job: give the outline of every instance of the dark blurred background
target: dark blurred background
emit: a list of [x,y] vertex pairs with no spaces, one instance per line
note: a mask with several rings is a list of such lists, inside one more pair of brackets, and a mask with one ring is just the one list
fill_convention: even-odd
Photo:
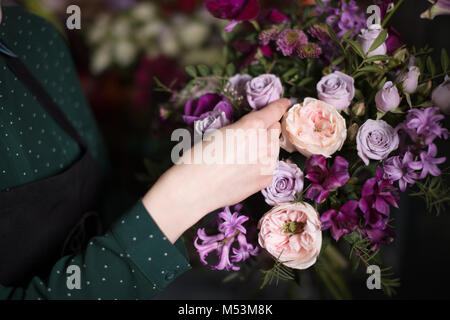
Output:
[[[163,120],[164,114],[160,115],[160,106],[170,95],[155,90],[155,76],[165,85],[177,89],[187,80],[183,66],[199,63],[212,64],[221,61],[221,43],[220,33],[225,23],[212,18],[204,11],[202,0],[137,1],[133,0],[29,0],[21,2],[31,10],[52,20],[66,36],[70,44],[81,81],[103,133],[118,177],[126,188],[137,193],[143,192],[169,164],[168,159],[170,152],[169,134],[176,124]],[[438,216],[428,212],[422,200],[418,198],[403,196],[400,205],[401,209],[394,212],[397,239],[385,252],[384,258],[386,265],[391,265],[396,276],[400,277],[401,285],[393,299],[450,298],[450,276],[450,212],[445,212]],[[211,271],[198,263],[198,259],[192,254],[194,269],[184,274],[171,284],[157,299],[249,299],[253,298],[274,299],[307,299],[330,298],[329,293],[322,291],[316,284],[317,279],[311,273],[305,272],[300,285],[283,282],[267,286],[263,291],[258,289],[261,279],[256,270],[250,280],[234,279],[225,283],[226,272]],[[419,15],[430,5],[426,0],[406,0],[391,21],[406,44],[420,48],[427,44],[435,49],[435,58],[439,58],[441,48],[450,49],[450,16],[439,16],[432,21],[420,19]],[[347,274],[353,297],[359,299],[386,298],[381,292],[368,290],[366,286],[366,275],[360,271]],[[67,31],[63,23],[67,16],[66,9],[69,4],[79,4],[82,14],[82,30]],[[450,159],[449,143],[443,145],[438,149]],[[192,235],[188,235],[187,247],[192,251]],[[361,1],[367,5],[371,1]],[[446,128],[450,127],[447,119]]]

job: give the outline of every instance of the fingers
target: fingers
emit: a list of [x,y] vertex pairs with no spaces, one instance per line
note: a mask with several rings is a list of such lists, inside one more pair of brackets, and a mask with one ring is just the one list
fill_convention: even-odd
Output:
[[291,105],[290,101],[285,98],[273,102],[260,110],[252,113],[249,115],[263,121],[265,128],[269,128],[271,126],[275,123],[279,121]]

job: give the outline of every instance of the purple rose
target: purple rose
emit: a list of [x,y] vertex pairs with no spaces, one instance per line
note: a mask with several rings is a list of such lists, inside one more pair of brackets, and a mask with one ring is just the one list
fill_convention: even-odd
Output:
[[224,29],[229,32],[241,21],[249,20],[254,19],[259,15],[261,9],[258,0],[206,0],[205,5],[206,9],[215,17],[221,19],[231,20],[230,24]]
[[197,134],[202,135],[208,132],[207,131],[219,129],[229,124],[230,122],[232,110],[232,106],[228,100],[222,100],[216,105],[212,111],[208,113],[203,117],[201,119],[194,122],[194,129]]
[[279,203],[289,202],[295,200],[296,196],[296,193],[301,193],[303,189],[304,181],[304,177],[303,173],[297,165],[292,163],[288,163],[283,161],[279,161],[278,166],[274,173],[273,178],[272,184],[265,189],[261,191],[265,198],[266,203],[273,206]]
[[339,71],[335,71],[335,72],[324,77],[318,82],[316,87],[317,89],[319,99],[332,105],[338,110],[343,110],[349,106],[354,96],[355,92],[354,83],[354,79],[348,75]]
[[433,104],[440,108],[441,112],[445,113],[446,114],[450,114],[450,77],[446,74],[444,82],[434,89],[432,93],[432,100]]
[[263,74],[247,82],[246,87],[247,100],[251,108],[255,109],[259,109],[274,101],[280,99],[282,92],[282,86],[281,82],[279,78],[272,74]]
[[246,85],[252,78],[250,75],[246,74],[237,74],[232,77],[228,79],[228,83],[227,88],[230,94],[238,100],[242,100],[246,102]]
[[192,99],[187,102],[185,106],[185,113],[182,117],[186,124],[192,126],[196,121],[204,119],[210,115],[214,110],[219,110],[225,113],[227,119],[230,121],[232,117],[232,107],[230,103],[222,96],[217,94],[211,93],[207,93],[196,99]]
[[382,120],[375,120],[369,119],[359,128],[356,139],[357,143],[358,156],[363,160],[367,166],[369,163],[369,159],[376,160],[384,160],[392,151],[397,149],[399,144],[399,137],[396,131],[388,124]]
[[389,81],[384,84],[383,88],[378,91],[375,97],[376,106],[379,111],[383,112],[387,112],[391,111],[395,109],[399,106],[400,102],[400,98],[397,87],[390,81]]
[[378,24],[373,24],[366,29],[362,29],[360,34],[357,40],[361,47],[364,53],[369,57],[377,55],[385,55],[387,51],[387,47],[385,43],[382,44],[377,48],[369,53],[368,52],[375,40],[382,31],[382,27]]

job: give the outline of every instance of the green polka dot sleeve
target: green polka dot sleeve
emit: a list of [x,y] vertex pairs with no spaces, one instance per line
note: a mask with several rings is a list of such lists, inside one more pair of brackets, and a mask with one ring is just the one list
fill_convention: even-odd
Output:
[[[34,278],[26,288],[10,288],[0,287],[0,299],[89,299],[100,300],[131,299],[149,299],[162,290],[179,275],[188,270],[190,266],[184,253],[184,247],[181,240],[172,245],[156,225],[142,204],[138,202],[132,209],[112,226],[111,231],[102,236],[93,238],[83,254],[74,256],[67,256],[58,261],[53,268],[50,277],[46,279]],[[75,268],[80,274],[79,288],[74,287],[77,283],[72,275],[78,274],[70,271]]]
[[[0,286],[0,299],[149,299],[163,289],[179,275],[190,268],[182,240],[173,245],[167,240],[139,201],[134,207],[123,214],[105,210],[103,216],[108,225],[113,221],[110,231],[102,236],[93,238],[85,251],[81,255],[64,257],[55,264],[49,277],[45,279],[34,278],[25,288],[8,288]],[[6,66],[4,60],[0,58],[0,192],[61,173],[79,157],[81,148],[54,121],[39,104],[36,99]],[[104,145],[86,99],[80,87],[77,75],[65,39],[46,21],[19,7],[3,7],[3,19],[0,25],[0,39],[21,59],[54,99],[85,141],[102,174],[109,175],[109,166]],[[71,275],[70,268],[80,269],[80,289],[67,285]],[[108,192],[105,208],[121,197]]]

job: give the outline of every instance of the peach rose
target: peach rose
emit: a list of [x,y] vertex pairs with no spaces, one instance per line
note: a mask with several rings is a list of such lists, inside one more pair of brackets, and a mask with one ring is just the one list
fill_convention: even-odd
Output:
[[289,152],[293,152],[295,149],[305,156],[308,157],[314,154],[322,155],[328,158],[337,151],[341,149],[346,139],[347,133],[345,120],[333,106],[325,102],[312,98],[305,98],[302,104],[296,104],[289,109],[284,116],[282,122],[282,130],[281,147]]
[[273,256],[285,265],[291,268],[298,269],[305,269],[313,265],[316,261],[321,249],[322,241],[321,225],[318,214],[310,204],[301,202],[295,203],[283,203],[276,206],[262,217],[258,224],[259,232],[258,239],[260,246],[265,249]]

